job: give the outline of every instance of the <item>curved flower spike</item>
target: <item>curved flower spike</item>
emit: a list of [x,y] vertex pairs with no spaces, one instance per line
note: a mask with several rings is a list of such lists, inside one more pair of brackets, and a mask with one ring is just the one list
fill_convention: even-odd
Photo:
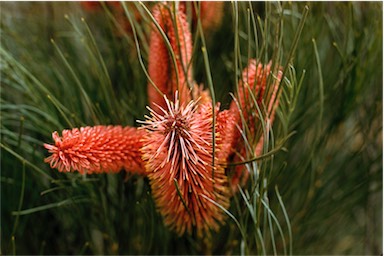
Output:
[[56,131],[52,135],[56,145],[44,144],[44,146],[52,155],[46,158],[44,161],[50,163],[51,168],[56,168],[61,172],[78,171],[83,174],[111,172],[118,172],[123,168],[129,171],[140,173],[144,173],[144,165],[141,159],[141,154],[139,150],[142,144],[140,140],[144,132],[133,127],[109,126],[95,126],[89,127],[75,128],[71,130],[63,130],[61,138]]
[[[146,116],[142,129],[146,131],[143,140],[143,146],[141,150],[143,154],[143,159],[146,163],[146,169],[150,182],[154,199],[160,212],[163,216],[165,223],[180,235],[186,232],[191,233],[195,226],[199,237],[211,229],[217,230],[220,224],[225,218],[225,214],[213,201],[225,208],[229,208],[229,194],[228,183],[223,167],[219,163],[220,151],[224,150],[221,143],[223,139],[218,132],[216,136],[215,163],[213,167],[212,110],[211,103],[198,105],[196,101],[192,101],[186,106],[182,106],[176,92],[175,103],[171,102],[164,96],[167,109],[159,107],[160,111],[157,112],[150,108],[150,116]],[[224,127],[225,124],[216,126],[219,131],[219,127]]]
[[[266,112],[270,119],[273,119],[276,108],[278,105],[278,100],[275,101],[282,76],[282,72],[281,67],[278,71],[276,77],[270,77],[271,68],[272,64],[271,62],[264,66],[264,65],[254,59],[251,59],[247,67],[243,71],[242,76],[242,80],[240,80],[238,86],[239,92],[238,99],[240,107],[246,120],[254,119],[254,117],[249,117],[248,113],[250,110],[253,111],[255,107],[252,99],[250,95],[250,90],[255,97],[257,101],[258,106],[262,111],[264,110],[263,103],[267,106]],[[273,79],[272,87],[272,91],[270,96],[266,94],[267,79]],[[235,102],[231,102],[231,110],[236,112],[239,114],[236,118],[240,119],[240,114],[237,106]]]
[[[239,127],[243,126],[240,113],[240,110],[246,122],[251,134],[255,134],[255,125],[258,119],[264,118],[268,125],[267,130],[273,123],[276,109],[278,105],[277,92],[279,88],[282,77],[281,66],[278,71],[276,76],[271,76],[271,62],[266,65],[264,65],[254,59],[251,59],[247,67],[243,70],[242,79],[239,83],[238,88],[238,100],[239,108],[234,100],[231,104],[230,109],[234,114],[236,121]],[[232,188],[235,192],[237,189],[237,184],[246,182],[248,175],[244,170],[243,166],[237,166],[232,181]],[[232,146],[245,158],[246,151],[244,143],[241,143],[242,140],[239,129],[235,129],[234,141],[237,145],[233,144]],[[254,154],[258,156],[262,154],[264,139],[263,134],[253,146]],[[258,113],[257,115],[256,107],[250,93],[252,93],[256,100],[258,107],[264,115],[260,118]],[[267,91],[267,80],[272,78],[272,88]],[[245,160],[235,156],[234,162],[240,162]]]
[[190,84],[192,87],[192,73],[191,68],[187,66],[190,64],[192,53],[192,42],[191,35],[185,13],[180,11],[172,12],[173,6],[161,3],[154,7],[152,13],[156,21],[164,32],[171,45],[176,61],[176,69],[170,53],[162,36],[154,24],[152,24],[152,29],[150,37],[148,72],[150,77],[156,86],[149,82],[148,87],[149,106],[156,111],[160,110],[157,105],[163,108],[167,107],[163,97],[164,93],[168,98],[172,98],[177,89],[180,94],[180,102],[182,105],[187,104],[190,100]]

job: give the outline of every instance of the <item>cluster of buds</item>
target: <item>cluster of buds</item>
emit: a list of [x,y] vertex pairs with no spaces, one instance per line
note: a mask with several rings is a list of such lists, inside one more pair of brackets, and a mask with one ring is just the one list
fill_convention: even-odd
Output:
[[[238,97],[227,110],[220,110],[220,103],[214,104],[208,91],[197,85],[193,80],[191,64],[192,48],[192,38],[183,5],[176,6],[163,3],[154,6],[151,13],[171,44],[176,63],[172,61],[170,53],[157,27],[153,25],[150,37],[150,49],[148,72],[152,82],[148,82],[149,114],[140,123],[141,127],[101,126],[77,128],[63,131],[61,138],[57,132],[53,133],[54,145],[44,144],[51,154],[45,161],[62,172],[76,171],[87,174],[96,173],[118,172],[123,169],[148,177],[151,187],[152,194],[158,209],[167,225],[178,234],[191,233],[195,230],[200,237],[211,230],[218,230],[226,216],[222,209],[230,207],[231,187],[238,186],[240,178],[245,172],[241,165],[236,169],[231,181],[226,172],[227,164],[240,156],[245,157],[245,144],[241,136],[241,130],[244,125],[253,126],[261,117],[271,123],[278,103],[277,93],[282,74],[279,69],[276,75],[271,75],[271,63],[265,66],[255,60],[250,60],[238,85]],[[267,114],[263,117],[250,111],[253,107],[251,101]],[[254,145],[254,151],[260,155],[263,142],[263,136]],[[266,90],[268,78],[274,79],[271,89]],[[256,101],[249,100],[251,92],[256,97]]]

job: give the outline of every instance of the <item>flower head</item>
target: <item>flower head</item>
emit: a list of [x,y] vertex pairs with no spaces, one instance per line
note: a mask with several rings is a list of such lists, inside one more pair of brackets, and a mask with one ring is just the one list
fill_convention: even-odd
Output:
[[158,208],[164,218],[165,223],[181,235],[185,232],[191,233],[194,226],[199,236],[210,229],[217,229],[219,223],[224,220],[225,214],[214,204],[210,200],[214,201],[226,208],[229,206],[229,201],[227,181],[223,167],[218,164],[218,154],[221,148],[221,135],[217,133],[215,154],[213,154],[213,147],[212,129],[213,121],[211,104],[198,105],[196,101],[191,101],[186,106],[182,106],[176,92],[175,103],[171,102],[165,96],[166,109],[160,108],[160,113],[149,108],[150,114],[144,122],[143,129],[147,132],[143,137],[143,145],[142,149],[143,159],[146,163],[146,169],[152,188],[152,192]]
[[123,168],[129,171],[143,173],[144,167],[139,150],[142,144],[140,140],[144,132],[131,127],[111,126],[96,126],[90,127],[75,128],[71,130],[63,130],[61,138],[57,132],[52,133],[55,145],[43,144],[48,151],[53,154],[44,160],[50,164],[51,168],[56,168],[61,172],[79,171],[81,173],[89,173],[118,172]]

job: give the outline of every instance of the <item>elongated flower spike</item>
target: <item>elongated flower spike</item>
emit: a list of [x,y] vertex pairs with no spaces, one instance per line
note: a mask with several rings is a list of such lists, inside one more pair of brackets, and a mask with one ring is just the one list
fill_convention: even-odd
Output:
[[[240,113],[240,110],[250,130],[250,134],[255,134],[255,124],[262,117],[267,123],[267,132],[273,123],[276,109],[278,105],[277,91],[278,91],[282,77],[281,66],[274,77],[271,73],[272,62],[265,65],[251,58],[247,67],[243,71],[242,76],[242,80],[239,81],[238,90],[239,88],[238,100],[239,108],[234,100],[231,104],[230,110],[235,116],[236,122],[240,128],[243,126]],[[233,157],[235,162],[242,162],[246,157],[246,151],[245,144],[240,142],[244,140],[241,137],[240,132],[237,128],[235,131],[234,140],[233,148],[240,153],[241,157],[237,156]],[[244,167],[240,165],[235,168],[235,172],[231,182],[233,191],[237,191],[237,184],[244,185],[248,177],[248,172],[244,172]],[[264,141],[263,134],[253,146],[254,154],[259,157],[262,153]],[[255,96],[258,107],[265,114],[260,118],[253,100],[250,94],[250,91]],[[271,95],[266,95],[267,79],[272,79],[272,91],[268,93]]]
[[[277,95],[277,91],[279,87],[282,76],[282,72],[281,67],[278,71],[276,77],[271,77],[271,68],[272,64],[271,62],[264,66],[264,65],[254,59],[250,59],[247,67],[243,71],[242,76],[242,80],[240,80],[238,86],[239,90],[239,94],[238,98],[242,112],[245,117],[248,117],[248,113],[247,113],[249,109],[253,110],[254,106],[253,101],[250,95],[250,91],[256,96],[256,100],[259,107],[263,112],[263,101],[267,107],[266,111],[268,117],[274,117],[274,113],[276,108],[278,104],[278,100],[275,102]],[[266,92],[267,80],[270,76],[273,81],[272,85],[273,89],[270,97],[268,100],[265,94]],[[235,102],[232,103],[230,108],[238,112]]]
[[141,154],[139,150],[142,144],[141,138],[144,132],[133,127],[109,126],[96,126],[90,127],[75,128],[71,130],[63,130],[61,138],[57,132],[52,133],[55,145],[45,144],[43,145],[52,155],[46,158],[45,162],[50,163],[51,168],[56,168],[61,172],[69,172],[77,171],[84,174],[111,172],[118,172],[124,169],[128,171],[144,174],[144,165],[141,159]]
[[176,62],[176,68],[171,55],[164,39],[154,24],[152,24],[152,30],[150,36],[150,40],[148,70],[149,75],[155,85],[148,83],[148,90],[149,106],[154,110],[158,111],[160,107],[167,108],[163,95],[167,95],[167,98],[172,98],[177,89],[180,95],[180,104],[187,104],[191,99],[190,94],[192,82],[192,71],[189,65],[191,61],[192,51],[192,38],[186,16],[183,12],[179,11],[173,12],[171,8],[175,8],[170,4],[159,3],[153,8],[152,13],[155,20],[164,32],[171,46]]
[[153,196],[159,210],[163,217],[166,224],[180,235],[186,232],[191,233],[195,227],[198,235],[202,236],[211,229],[216,230],[225,218],[225,214],[213,201],[225,208],[229,207],[229,195],[228,182],[223,168],[219,163],[219,153],[222,148],[220,134],[218,133],[216,138],[215,161],[213,166],[212,113],[212,104],[199,104],[192,100],[185,106],[181,105],[176,92],[174,104],[164,96],[167,109],[160,107],[158,113],[149,107],[150,114],[143,123],[142,129],[147,132],[143,137],[143,146],[141,150],[143,154],[143,159],[146,163],[146,169],[150,182]]

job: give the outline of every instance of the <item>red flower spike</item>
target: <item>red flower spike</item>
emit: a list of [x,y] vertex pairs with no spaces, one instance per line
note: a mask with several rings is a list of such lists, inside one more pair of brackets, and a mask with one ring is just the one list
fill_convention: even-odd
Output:
[[[268,130],[273,123],[276,109],[278,105],[277,93],[282,77],[282,72],[280,68],[276,77],[271,77],[273,80],[273,87],[270,96],[266,95],[267,80],[271,74],[271,62],[265,66],[253,59],[249,61],[248,67],[243,70],[242,79],[239,83],[238,87],[239,91],[238,99],[238,103],[249,128],[251,134],[255,134],[255,124],[260,115],[253,115],[249,113],[255,112],[255,107],[254,102],[250,95],[250,91],[252,92],[256,99],[258,106],[262,112],[265,112],[264,120],[268,122]],[[237,166],[233,177],[231,183],[233,191],[236,191],[238,183],[244,185],[248,177],[248,172],[244,172],[243,166]],[[246,151],[239,131],[236,128],[232,147],[235,148],[245,158]],[[237,124],[242,128],[242,123],[239,110],[236,102],[232,102],[229,110],[234,113]],[[262,135],[254,146],[254,152],[257,157],[262,154],[264,139]],[[244,160],[237,156],[233,159],[236,163]],[[263,103],[268,108],[263,107]]]
[[133,127],[109,126],[95,126],[89,127],[75,128],[71,130],[63,130],[61,138],[56,131],[52,135],[56,145],[44,144],[44,146],[52,155],[46,158],[44,161],[50,163],[51,168],[56,168],[61,172],[78,171],[83,174],[111,172],[118,172],[123,168],[129,171],[140,173],[144,173],[144,165],[141,159],[141,154],[139,150],[142,144],[140,140],[144,132]]
[[[250,116],[249,119],[247,113],[250,109],[252,112],[254,107],[253,101],[250,95],[248,86],[256,97],[259,108],[263,111],[263,107],[262,102],[266,100],[265,92],[266,88],[267,80],[270,75],[272,62],[264,66],[260,63],[253,59],[249,61],[248,67],[243,70],[242,76],[242,80],[240,81],[238,86],[239,90],[238,101],[244,116],[246,120],[252,119]],[[272,95],[270,96],[269,101],[265,104],[268,108],[267,113],[270,117],[274,116],[274,112],[278,104],[277,100],[275,106],[273,106],[273,102],[275,101],[282,76],[282,72],[280,69],[276,77],[272,77],[274,80]],[[238,108],[235,102],[232,102],[230,107],[232,111],[238,112]],[[236,118],[240,119],[240,115]]]
[[180,94],[180,103],[185,106],[190,100],[190,91],[189,84],[192,84],[192,73],[191,68],[187,66],[190,64],[192,53],[192,37],[188,25],[185,14],[179,11],[173,16],[172,5],[158,4],[153,9],[152,13],[156,21],[160,26],[166,35],[170,43],[176,59],[176,70],[170,53],[162,36],[154,24],[152,24],[152,29],[150,37],[150,44],[148,68],[148,72],[150,77],[160,92],[149,81],[148,86],[149,105],[154,111],[159,111],[157,105],[163,108],[167,107],[163,97],[164,93],[169,98],[173,97],[175,91],[178,90]]
[[224,212],[210,200],[217,202],[225,208],[229,208],[229,196],[228,183],[223,166],[219,165],[218,155],[222,147],[220,143],[222,139],[218,133],[216,137],[215,164],[213,168],[212,157],[213,153],[212,134],[212,104],[198,104],[194,100],[185,106],[181,105],[176,93],[175,103],[171,102],[165,97],[166,109],[160,107],[160,113],[150,109],[150,116],[146,116],[143,127],[146,133],[143,138],[143,144],[142,151],[155,202],[167,225],[181,235],[186,232],[191,233],[194,226],[199,237],[211,229],[217,230],[225,218]]

